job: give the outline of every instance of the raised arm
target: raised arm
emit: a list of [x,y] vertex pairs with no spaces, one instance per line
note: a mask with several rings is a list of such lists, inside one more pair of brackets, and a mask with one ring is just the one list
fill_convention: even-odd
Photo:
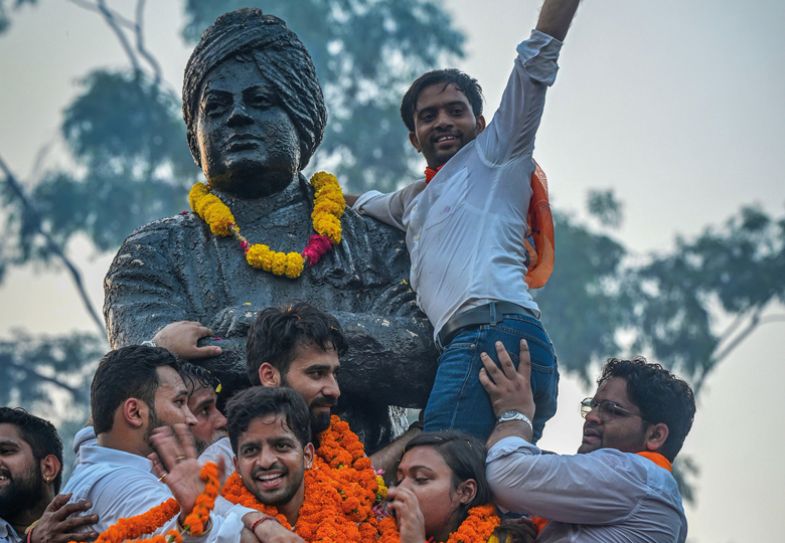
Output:
[[560,41],[564,40],[570,25],[578,7],[579,0],[545,0],[541,10],[536,29],[555,38]]

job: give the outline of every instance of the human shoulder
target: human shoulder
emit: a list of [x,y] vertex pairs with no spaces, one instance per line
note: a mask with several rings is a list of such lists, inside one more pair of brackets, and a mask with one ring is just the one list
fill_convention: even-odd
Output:
[[12,526],[4,519],[0,517],[0,543],[19,543],[23,540],[16,532]]

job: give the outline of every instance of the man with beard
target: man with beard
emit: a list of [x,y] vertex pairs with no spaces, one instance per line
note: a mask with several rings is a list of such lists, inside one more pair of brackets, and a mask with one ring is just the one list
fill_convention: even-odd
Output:
[[80,516],[76,514],[88,509],[89,503],[82,501],[67,505],[68,495],[55,496],[60,488],[62,476],[62,444],[53,425],[49,422],[17,408],[0,407],[0,543],[20,543],[27,532],[30,542],[52,542],[85,541],[96,537],[94,532],[77,533],[77,529],[89,526],[98,520],[95,515]]
[[221,385],[219,380],[207,369],[188,363],[180,363],[180,374],[188,391],[188,409],[194,416],[196,422],[191,428],[197,451],[200,455],[212,444],[228,435],[226,428],[227,418],[217,409],[218,393]]
[[[98,514],[100,520],[95,527],[101,532],[120,519],[142,514],[174,496],[180,507],[180,513],[162,525],[155,533],[161,533],[177,528],[192,509],[197,498],[205,486],[199,478],[200,467],[188,428],[198,423],[188,407],[188,390],[179,372],[179,363],[166,349],[143,346],[129,346],[107,353],[100,362],[91,385],[91,413],[97,440],[96,444],[84,444],[79,448],[76,468],[64,490],[72,493],[72,499],[82,499],[91,502],[90,511]],[[176,454],[154,448],[150,441],[154,429],[161,426],[181,426]],[[219,499],[211,516],[213,526],[234,508],[226,500]],[[147,458],[155,451],[162,458],[174,458],[171,462],[156,469],[166,471],[160,478],[153,475],[153,463]],[[235,509],[242,518],[251,510]],[[204,539],[213,540],[209,527]],[[183,447],[182,442],[191,440],[191,445]]]
[[521,341],[519,366],[517,372],[503,344],[495,346],[501,366],[497,366],[486,353],[482,353],[483,364],[480,379],[490,396],[498,421],[488,441],[487,474],[497,504],[513,511],[533,513],[549,521],[538,537],[538,542],[549,543],[568,541],[579,543],[617,542],[622,543],[684,543],[687,533],[687,524],[677,483],[671,473],[672,465],[692,425],[695,412],[694,396],[688,385],[658,364],[648,363],[640,356],[631,360],[609,359],[603,368],[595,395],[580,402],[584,419],[583,438],[577,455],[543,454],[532,442],[532,419],[534,410],[530,381],[531,361],[527,344]]
[[[348,351],[348,343],[336,318],[306,303],[299,303],[281,308],[268,308],[260,312],[249,330],[246,354],[249,378],[252,384],[268,387],[286,386],[298,392],[305,400],[310,409],[312,435],[316,437],[330,426],[332,410],[338,403],[341,393],[337,378],[340,367],[340,360]],[[406,443],[421,430],[414,424],[408,431],[384,448],[368,456],[375,468],[387,472],[392,469],[402,453]]]

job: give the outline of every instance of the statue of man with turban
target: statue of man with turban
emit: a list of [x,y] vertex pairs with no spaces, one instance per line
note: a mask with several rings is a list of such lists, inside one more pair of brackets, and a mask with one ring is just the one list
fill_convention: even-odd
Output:
[[[400,232],[346,209],[341,221],[343,239],[314,266],[306,268],[298,279],[279,277],[247,265],[236,239],[214,236],[204,221],[192,212],[153,222],[132,233],[119,250],[105,280],[105,316],[112,349],[150,339],[164,326],[175,321],[189,320],[204,323],[222,338],[223,355],[204,362],[230,390],[246,386],[245,335],[258,310],[304,300],[337,317],[349,339],[350,351],[341,361],[340,386],[349,411],[370,416],[363,422],[356,413],[351,421],[371,450],[387,437],[373,430],[386,415],[388,405],[421,406],[427,397],[433,376],[436,356],[427,320],[416,308],[406,280],[410,261]],[[206,177],[212,193],[230,208],[237,225],[250,243],[265,243],[278,252],[301,252],[312,233],[313,190],[301,173],[321,141],[326,119],[323,97],[309,53],[282,20],[252,8],[226,13],[204,32],[186,67],[183,88],[183,110],[191,153]]]

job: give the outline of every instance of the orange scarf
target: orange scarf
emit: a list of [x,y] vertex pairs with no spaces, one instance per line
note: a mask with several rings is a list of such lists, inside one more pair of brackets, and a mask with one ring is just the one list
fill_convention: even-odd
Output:
[[[531,178],[532,195],[528,206],[527,227],[523,243],[529,257],[529,263],[525,280],[529,288],[533,289],[540,288],[546,284],[553,272],[555,259],[555,235],[553,219],[550,207],[547,180],[545,173],[537,162],[533,160],[534,168]],[[425,183],[429,183],[442,167],[435,168],[425,167]]]
[[[653,462],[658,466],[672,473],[672,463],[665,457],[661,453],[649,451],[643,451],[635,453]],[[549,520],[539,516],[534,516],[530,519],[536,528],[538,536],[549,523]]]

